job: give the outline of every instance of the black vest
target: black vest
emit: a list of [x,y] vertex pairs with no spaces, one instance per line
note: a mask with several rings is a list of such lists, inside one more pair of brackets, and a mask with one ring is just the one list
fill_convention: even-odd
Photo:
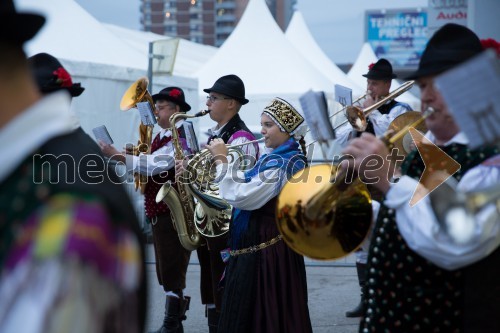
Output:
[[207,143],[208,143],[214,138],[218,137],[222,139],[225,143],[228,143],[228,141],[232,135],[238,131],[243,130],[252,133],[237,113],[223,128],[221,132],[218,136],[210,136],[208,139]]
[[[416,331],[423,332],[494,332],[498,331],[499,296],[498,277],[500,273],[500,250],[498,249],[483,260],[467,267],[451,271],[439,268],[410,249],[398,230],[395,218],[395,212],[382,204],[377,219],[371,241],[368,262],[367,284],[364,291],[366,310],[365,316],[360,326],[360,332],[367,328],[369,332],[375,331],[406,332]],[[496,148],[487,148],[471,151],[465,145],[453,144],[441,149],[461,164],[461,168],[454,176],[458,181],[467,170],[498,153]],[[418,152],[414,150],[405,160],[402,167],[403,173],[418,180],[424,169],[424,164]]]

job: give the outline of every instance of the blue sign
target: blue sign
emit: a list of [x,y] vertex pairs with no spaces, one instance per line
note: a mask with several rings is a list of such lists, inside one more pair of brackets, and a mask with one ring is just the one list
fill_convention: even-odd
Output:
[[427,33],[427,14],[425,11],[411,10],[396,10],[388,11],[370,11],[366,12],[366,40],[371,46],[378,58],[385,58],[390,61],[393,67],[401,69],[415,69],[418,65],[420,58],[428,40]]

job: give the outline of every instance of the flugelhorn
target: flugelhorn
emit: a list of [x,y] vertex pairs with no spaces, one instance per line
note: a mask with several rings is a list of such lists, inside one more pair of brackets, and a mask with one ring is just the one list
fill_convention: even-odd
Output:
[[[155,109],[154,102],[151,95],[147,89],[149,82],[146,77],[141,77],[128,88],[122,97],[120,104],[120,109],[124,112],[136,107],[139,102],[147,102],[153,113]],[[139,126],[139,140],[137,146],[132,147],[132,154],[137,155],[140,153],[150,154],[152,138],[153,126],[141,124]],[[136,173],[134,174],[135,182],[135,189],[141,188],[141,193],[144,193],[145,185],[147,182],[147,176]]]
[[[339,170],[339,163],[330,164],[316,164],[301,170],[292,176],[282,189],[277,199],[276,217],[278,229],[289,246],[298,253],[311,258],[321,260],[333,260],[341,258],[356,250],[366,238],[372,222],[372,214],[371,197],[366,186],[357,175],[349,169]],[[416,121],[406,126],[395,134],[387,133],[381,138],[389,146],[404,136],[409,129],[415,127],[434,111],[430,108]]]

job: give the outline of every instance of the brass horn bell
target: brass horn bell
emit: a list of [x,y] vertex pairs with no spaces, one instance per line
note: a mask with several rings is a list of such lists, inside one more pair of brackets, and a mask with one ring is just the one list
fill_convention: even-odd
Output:
[[368,234],[372,219],[371,197],[365,184],[357,177],[353,177],[353,181],[349,184],[344,183],[344,179],[335,180],[331,177],[336,175],[338,169],[337,165],[319,164],[304,169],[295,174],[284,186],[277,200],[277,226],[285,242],[296,252],[311,258],[321,260],[333,260],[341,258],[356,250]]

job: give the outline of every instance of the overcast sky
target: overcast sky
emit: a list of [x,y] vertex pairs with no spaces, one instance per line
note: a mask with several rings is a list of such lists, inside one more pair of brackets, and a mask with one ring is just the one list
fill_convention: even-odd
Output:
[[[423,8],[427,6],[429,0],[298,0],[297,7],[301,12],[310,30],[316,41],[326,54],[337,64],[353,63],[356,58],[364,40],[364,10],[371,10],[401,8]],[[79,4],[97,19],[106,23],[110,23],[129,28],[140,30],[139,0],[75,0]]]

